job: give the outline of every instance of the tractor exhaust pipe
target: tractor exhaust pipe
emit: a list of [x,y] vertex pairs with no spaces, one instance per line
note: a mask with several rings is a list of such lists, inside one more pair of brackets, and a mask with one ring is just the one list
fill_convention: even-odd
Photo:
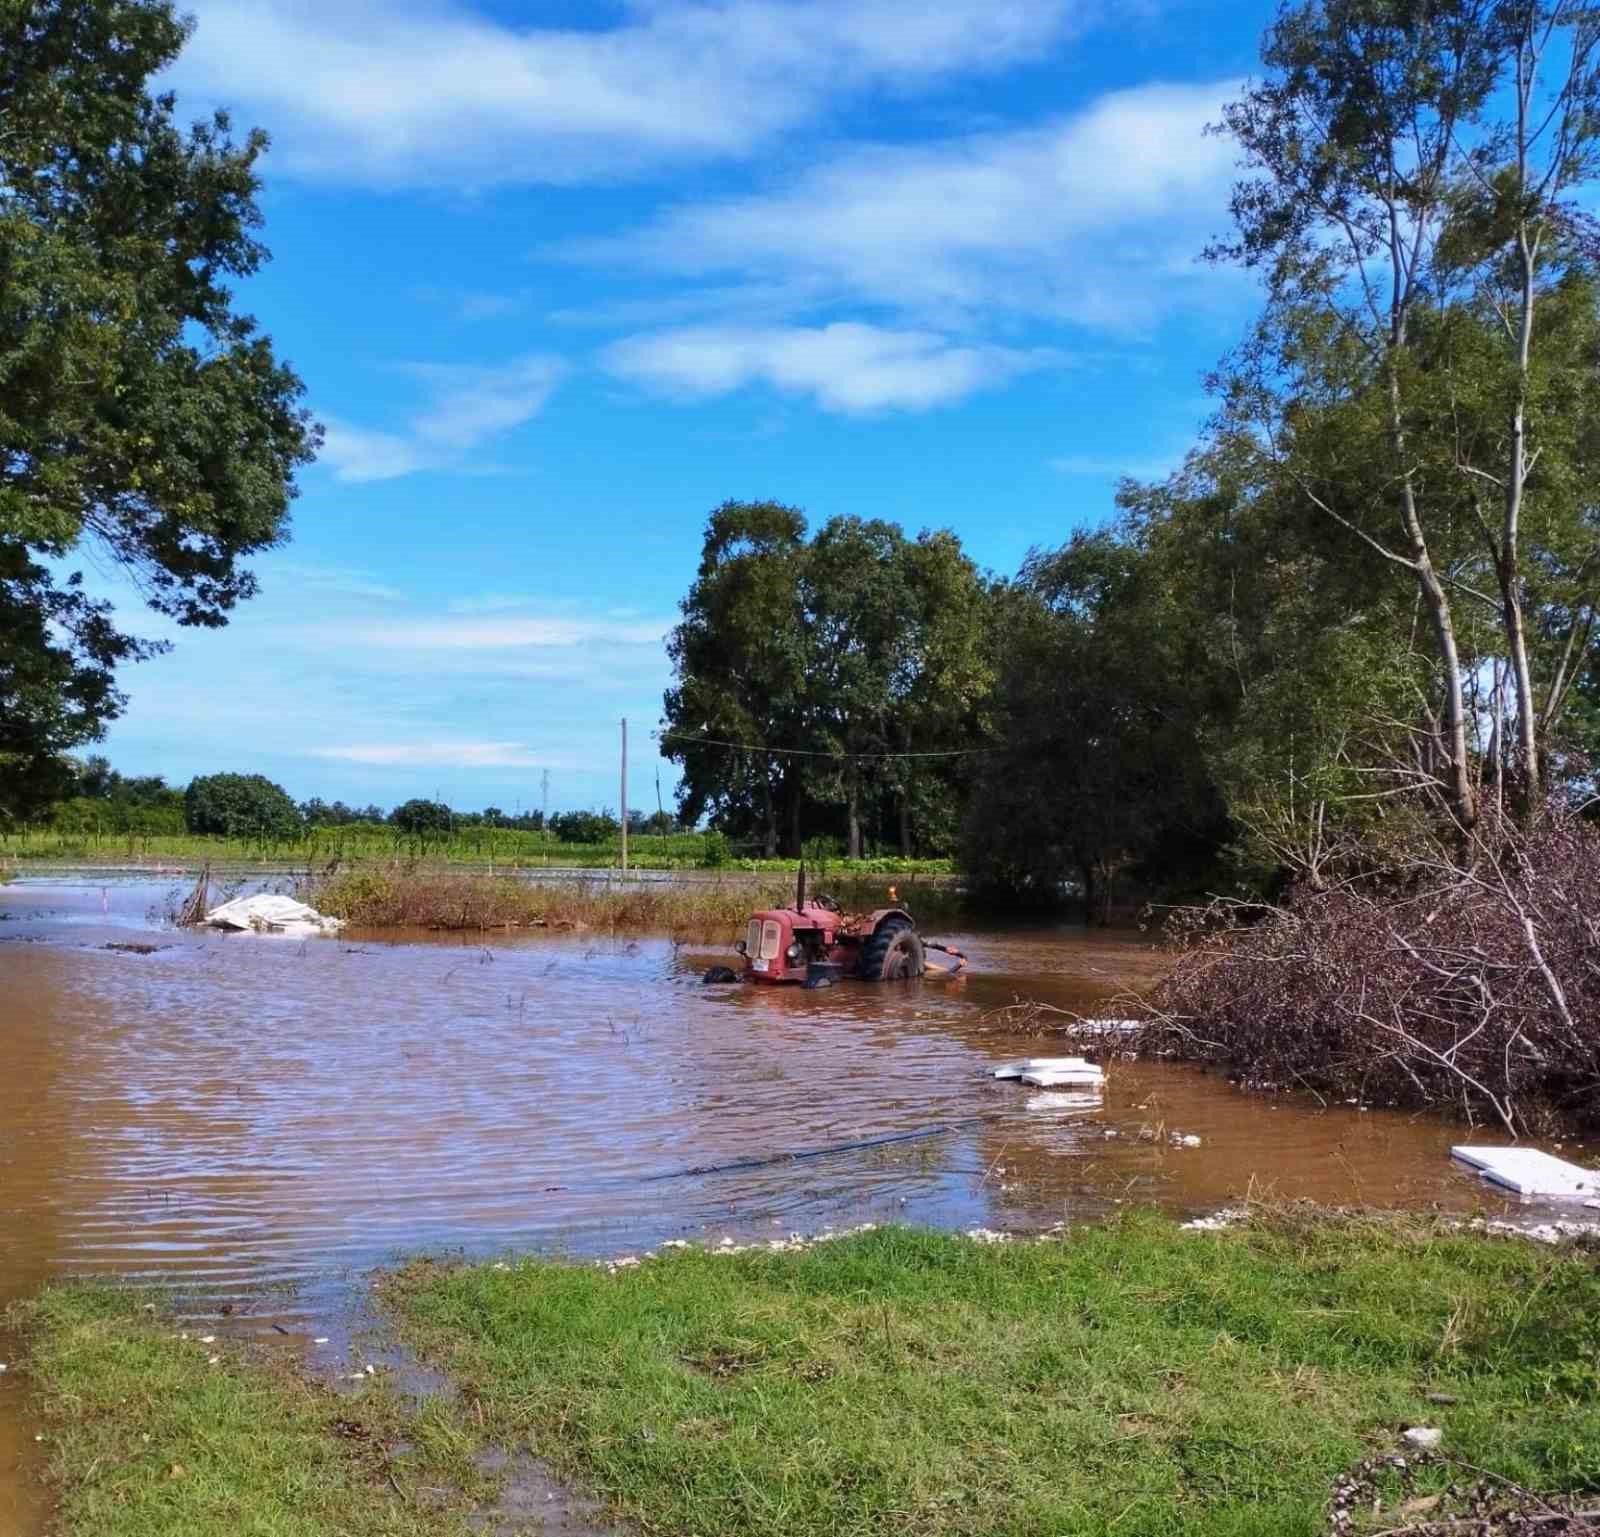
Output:
[[803,911],[805,906],[806,890],[806,871],[803,856],[798,871],[796,898],[796,911]]

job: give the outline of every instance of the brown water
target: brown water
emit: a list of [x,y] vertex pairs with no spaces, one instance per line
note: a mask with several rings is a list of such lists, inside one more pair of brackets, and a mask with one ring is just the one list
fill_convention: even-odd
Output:
[[[1213,1209],[1255,1185],[1289,1196],[1459,1208],[1487,1204],[1483,1186],[1447,1159],[1455,1129],[1431,1119],[1246,1096],[1214,1076],[1158,1062],[1111,1062],[1104,1097],[1030,1108],[1034,1092],[988,1075],[995,1060],[1049,1050],[1004,1034],[986,1014],[1022,996],[1082,1010],[1159,974],[1160,960],[1136,937],[1090,937],[1073,927],[950,936],[973,958],[964,980],[822,990],[700,987],[699,973],[723,954],[652,940],[517,935],[488,942],[359,938],[307,942],[152,931],[145,916],[171,883],[145,880],[107,885],[21,882],[0,890],[0,1305],[59,1275],[105,1274],[173,1284],[197,1311],[228,1304],[314,1332],[350,1295],[350,1275],[415,1250],[618,1252],[675,1237],[767,1236],[877,1219],[1014,1229],[1095,1216],[1134,1200],[1189,1214]],[[0,1375],[0,1531],[27,1529],[26,1482],[14,1474],[33,1437],[18,1415],[22,1381]],[[863,1142],[876,1145],[796,1160],[779,1156]],[[289,1300],[260,1301],[264,1282],[292,1285]],[[1169,1147],[1168,1132],[1198,1134],[1197,1149]],[[150,955],[104,948],[129,941],[162,946]]]

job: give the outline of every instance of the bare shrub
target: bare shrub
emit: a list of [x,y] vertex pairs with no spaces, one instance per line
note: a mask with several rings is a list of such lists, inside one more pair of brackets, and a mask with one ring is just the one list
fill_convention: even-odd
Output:
[[1258,1085],[1300,1086],[1366,1103],[1452,1106],[1470,1119],[1493,1118],[1514,1135],[1552,1124],[1600,1127],[1600,830],[1569,810],[1551,808],[1524,830],[1505,818],[1487,816],[1472,835],[1450,843],[1419,838],[1380,875],[1317,890],[1302,887],[1277,906],[1221,902],[1183,913],[1175,923],[1183,951],[1171,975],[1152,994],[1152,1035],[1177,1055],[1218,1060]]

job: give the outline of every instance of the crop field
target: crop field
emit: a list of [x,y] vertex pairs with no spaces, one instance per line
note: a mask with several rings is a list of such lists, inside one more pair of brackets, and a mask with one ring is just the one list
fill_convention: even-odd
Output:
[[[621,840],[570,844],[534,831],[472,826],[445,835],[421,837],[366,823],[354,826],[314,828],[289,839],[224,838],[175,833],[63,831],[32,829],[0,835],[0,861],[13,864],[42,862],[162,864],[197,868],[208,860],[217,865],[266,865],[296,868],[394,860],[520,868],[620,868]],[[798,870],[799,860],[743,857],[713,834],[693,833],[629,835],[628,866],[642,870],[721,870],[762,874]],[[935,876],[953,874],[954,864],[948,859],[917,860],[885,856],[859,860],[829,859],[824,869],[831,874]]]

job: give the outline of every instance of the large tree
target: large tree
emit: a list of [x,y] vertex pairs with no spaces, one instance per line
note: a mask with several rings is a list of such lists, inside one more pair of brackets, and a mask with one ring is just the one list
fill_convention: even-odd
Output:
[[776,852],[781,827],[789,850],[798,854],[803,838],[837,826],[852,857],[863,852],[870,818],[893,827],[903,854],[951,845],[965,783],[960,754],[980,741],[992,678],[988,587],[952,533],[927,531],[914,541],[887,521],[835,517],[809,538],[804,515],[779,503],[725,503],[710,516],[698,577],[682,604],[683,620],[668,641],[677,679],[665,699],[664,753],[685,765],[679,809],[690,822],[709,810],[715,823],[738,837],[754,831],[767,853]]
[[285,538],[296,471],[314,455],[319,433],[302,406],[303,384],[235,303],[231,284],[254,273],[268,255],[258,239],[257,162],[268,141],[257,131],[235,141],[225,115],[181,128],[171,94],[152,94],[149,82],[176,59],[190,28],[165,0],[0,0],[0,816],[17,816],[59,789],[61,753],[97,736],[121,706],[113,669],[156,648],[118,628],[109,605],[85,592],[74,562],[92,552],[125,575],[148,605],[184,626],[219,626],[256,585],[243,560]]
[[1557,678],[1537,679],[1529,656],[1528,615],[1549,559],[1570,563],[1586,506],[1556,465],[1594,368],[1535,317],[1587,286],[1591,242],[1578,195],[1595,170],[1597,12],[1565,0],[1310,0],[1285,6],[1264,40],[1265,75],[1224,113],[1252,173],[1234,195],[1238,237],[1218,252],[1260,269],[1267,280],[1268,309],[1234,376],[1234,400],[1304,502],[1408,577],[1433,636],[1436,686],[1430,774],[1464,829],[1477,820],[1472,659],[1462,650],[1463,604],[1487,607],[1502,633],[1498,648],[1513,705],[1515,751],[1506,754],[1529,801],[1538,798],[1543,767],[1542,733],[1565,686]]
[[[740,810],[758,826],[764,855],[771,858],[778,849],[780,801],[799,809],[800,764],[790,753],[807,745],[803,709],[806,668],[806,639],[800,587],[807,521],[799,510],[776,502],[729,502],[715,509],[708,520],[697,578],[681,604],[683,619],[667,641],[677,681],[665,696],[663,754],[684,766],[679,801],[682,818],[691,825],[704,814]],[[747,744],[749,751],[730,752],[729,743]]]

